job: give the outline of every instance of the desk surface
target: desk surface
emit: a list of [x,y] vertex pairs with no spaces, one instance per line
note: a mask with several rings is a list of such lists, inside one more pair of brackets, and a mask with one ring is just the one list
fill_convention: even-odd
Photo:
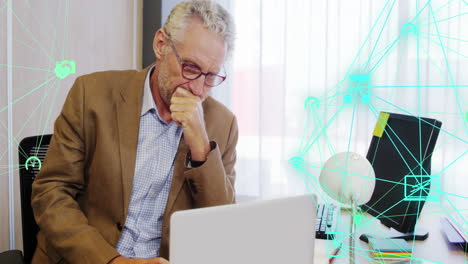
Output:
[[[428,202],[423,209],[416,228],[424,228],[429,231],[429,237],[424,241],[414,241],[413,260],[409,263],[413,264],[432,263],[468,264],[468,254],[457,248],[453,248],[446,242],[446,238],[441,229],[440,218],[446,215],[436,205]],[[354,252],[355,252],[356,263],[395,263],[395,261],[381,262],[373,259],[370,254],[368,244],[360,240],[359,236],[364,233],[379,235],[383,235],[389,229],[382,225],[378,220],[367,214],[366,214],[360,225],[358,226],[355,238],[356,240]],[[329,241],[317,239],[315,245],[315,264],[328,263],[328,259],[327,255],[333,250],[333,244]],[[340,252],[342,256],[335,259],[334,263],[349,263],[349,238],[343,240],[343,247]],[[349,235],[349,224],[350,216],[349,212],[341,211],[341,223],[338,227],[338,231],[341,231]]]

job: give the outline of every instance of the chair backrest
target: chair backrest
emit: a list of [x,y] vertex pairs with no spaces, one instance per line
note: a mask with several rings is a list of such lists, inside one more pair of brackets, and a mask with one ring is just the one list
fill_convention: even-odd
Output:
[[20,167],[19,172],[20,182],[21,204],[23,238],[24,263],[30,263],[37,244],[37,240],[36,236],[39,229],[34,218],[31,203],[31,198],[32,184],[41,167],[45,157],[52,135],[48,134],[49,135],[34,136],[25,138],[20,142],[18,150],[19,152],[19,161]]

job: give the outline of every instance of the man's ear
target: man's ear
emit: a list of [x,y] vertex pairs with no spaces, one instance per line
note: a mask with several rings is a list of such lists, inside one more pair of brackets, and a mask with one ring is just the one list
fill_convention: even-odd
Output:
[[165,44],[166,45],[167,44],[167,40],[166,35],[163,30],[162,28],[157,31],[156,30],[155,36],[153,40],[153,50],[155,55],[158,61],[162,56],[164,51]]

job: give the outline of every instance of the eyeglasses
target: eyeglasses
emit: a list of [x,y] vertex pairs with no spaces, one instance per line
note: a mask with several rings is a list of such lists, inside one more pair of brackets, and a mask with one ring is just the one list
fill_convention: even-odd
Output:
[[226,76],[223,76],[208,72],[209,73],[204,73],[198,66],[191,64],[183,62],[178,53],[172,40],[168,37],[169,43],[175,54],[179,64],[181,65],[181,72],[183,77],[188,80],[193,80],[197,79],[202,75],[206,76],[204,81],[205,85],[212,87],[216,86],[222,83],[226,78]]

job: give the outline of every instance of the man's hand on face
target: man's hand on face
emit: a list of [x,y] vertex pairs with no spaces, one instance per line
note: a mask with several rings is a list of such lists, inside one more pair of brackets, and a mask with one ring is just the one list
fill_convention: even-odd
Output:
[[131,259],[120,256],[118,257],[113,259],[109,264],[169,264],[169,263],[166,259],[162,258],[143,259]]
[[192,160],[199,161],[205,161],[210,149],[209,140],[206,131],[203,112],[202,103],[201,99],[197,96],[194,95],[189,91],[179,86],[174,93],[171,99],[170,109],[172,118],[177,124],[183,128],[184,132],[184,139],[190,149]]

